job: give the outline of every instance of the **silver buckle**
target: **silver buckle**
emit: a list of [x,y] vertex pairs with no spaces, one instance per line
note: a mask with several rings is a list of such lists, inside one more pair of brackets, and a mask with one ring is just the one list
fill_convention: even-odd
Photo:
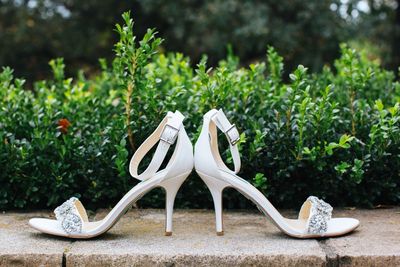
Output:
[[165,142],[169,144],[169,145],[173,145],[175,142],[177,138],[179,131],[180,130],[168,124],[166,124],[160,137],[160,140]]
[[[225,135],[226,135],[229,141],[232,146],[236,145],[240,140],[240,135],[237,129],[235,124],[233,124],[229,129],[225,131]],[[229,132],[233,130],[236,131],[237,135],[237,138],[233,139],[231,137],[229,133]]]

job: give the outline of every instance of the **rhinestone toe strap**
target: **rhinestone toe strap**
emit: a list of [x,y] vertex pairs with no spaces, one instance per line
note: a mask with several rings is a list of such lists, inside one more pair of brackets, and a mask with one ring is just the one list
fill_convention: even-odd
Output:
[[54,210],[55,215],[57,220],[60,221],[62,227],[65,232],[69,234],[74,234],[79,233],[82,231],[82,227],[83,221],[79,213],[77,206],[76,205],[78,201],[81,206],[80,202],[77,198],[73,197],[72,197]]
[[307,221],[306,232],[312,234],[318,234],[323,235],[327,230],[328,226],[328,222],[331,218],[333,209],[331,205],[320,199],[314,196],[310,196],[303,205],[300,211],[299,219],[306,219]]

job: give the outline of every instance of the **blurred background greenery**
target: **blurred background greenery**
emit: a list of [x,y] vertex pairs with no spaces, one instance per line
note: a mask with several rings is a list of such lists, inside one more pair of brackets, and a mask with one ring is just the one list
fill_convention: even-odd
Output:
[[[242,131],[241,149],[243,168],[240,175],[256,186],[279,207],[299,207],[309,194],[321,197],[336,206],[355,206],[398,205],[400,201],[400,115],[399,46],[400,0],[362,1],[341,0],[337,1],[310,0],[272,1],[162,1],[156,0],[140,1],[0,0],[0,157],[0,209],[47,208],[56,206],[71,196],[79,197],[89,209],[112,206],[137,182],[128,175],[128,162],[135,150],[153,130],[168,110],[181,110],[189,119],[184,122],[192,141],[197,141],[203,114],[211,108],[223,107],[228,116]],[[212,208],[210,194],[198,177],[193,176],[186,183],[177,198],[177,207]],[[164,207],[163,192],[157,191],[145,196],[137,205],[145,207]],[[223,196],[228,208],[246,208],[250,206],[236,191]],[[221,146],[225,160],[230,161],[229,153]]]
[[226,55],[226,44],[231,44],[235,53],[241,60],[243,65],[264,58],[267,44],[275,47],[285,60],[286,71],[291,71],[300,63],[315,71],[321,70],[323,65],[330,64],[339,56],[339,44],[343,41],[360,50],[366,50],[370,59],[378,59],[383,66],[396,72],[400,62],[400,0],[301,0],[279,1],[272,0],[262,1],[217,0],[205,1],[183,0],[167,1],[157,0],[135,1],[88,0],[84,1],[70,0],[0,0],[0,66],[9,66],[14,69],[17,77],[25,77],[30,85],[34,80],[49,78],[51,74],[48,65],[49,60],[62,56],[68,68],[67,75],[76,75],[78,69],[82,69],[89,74],[99,72],[98,58],[110,59],[113,55],[113,45],[119,36],[112,31],[116,22],[121,22],[120,13],[130,9],[136,24],[136,33],[140,39],[148,28],[157,28],[164,41],[163,50],[182,52],[192,58],[192,64],[197,64],[203,53],[209,55],[209,64],[215,64]]

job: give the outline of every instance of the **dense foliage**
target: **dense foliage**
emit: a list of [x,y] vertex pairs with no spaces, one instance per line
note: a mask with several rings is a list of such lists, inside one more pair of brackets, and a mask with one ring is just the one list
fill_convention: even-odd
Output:
[[[240,175],[252,182],[278,206],[298,207],[310,193],[319,196],[336,205],[350,205],[365,206],[400,203],[400,129],[400,84],[392,73],[343,44],[340,58],[336,60],[333,69],[326,67],[321,73],[312,74],[301,64],[289,77],[289,82],[283,82],[284,60],[272,47],[268,48],[266,60],[241,68],[238,57],[231,53],[214,68],[209,68],[205,56],[194,69],[188,58],[179,53],[157,53],[162,40],[156,37],[154,30],[149,30],[140,41],[133,36],[133,23],[128,13],[124,13],[124,25],[116,25],[120,40],[115,46],[116,57],[110,64],[100,59],[101,73],[89,80],[81,73],[75,78],[67,78],[64,73],[65,68],[62,58],[50,61],[53,79],[35,82],[33,91],[24,89],[24,80],[13,77],[13,70],[4,67],[0,75],[0,209],[53,207],[72,195],[80,197],[89,209],[112,206],[129,188],[137,183],[127,172],[128,161],[133,152],[156,126],[168,110],[180,110],[188,117],[184,124],[194,143],[199,132],[203,114],[210,109],[221,107],[242,132],[240,147],[243,165]],[[177,204],[181,207],[206,208],[212,205],[210,195],[199,178],[193,174],[186,182],[178,197]],[[245,198],[230,190],[225,196],[225,207],[242,208],[250,205]],[[163,191],[154,191],[138,203],[142,206],[163,207]],[[230,162],[229,154],[224,146],[224,157]]]
[[311,71],[321,70],[323,65],[332,63],[339,55],[339,43],[350,42],[352,46],[362,48],[367,47],[372,57],[380,58],[385,66],[397,71],[400,62],[400,0],[288,0],[284,1],[268,0],[212,0],[204,1],[182,0],[167,1],[159,0],[134,1],[94,0],[0,0],[0,66],[6,65],[15,69],[16,75],[26,77],[29,87],[33,80],[48,78],[50,74],[46,64],[52,58],[63,57],[67,66],[66,73],[74,76],[79,67],[91,72],[97,71],[97,59],[101,57],[109,60],[113,57],[112,46],[116,41],[116,35],[111,31],[123,10],[133,10],[137,24],[136,35],[143,37],[148,27],[156,27],[165,40],[162,47],[168,51],[179,51],[190,57],[192,64],[196,64],[203,53],[209,55],[208,64],[213,65],[226,56],[226,44],[231,44],[243,65],[264,58],[266,44],[273,45],[285,60],[285,76],[300,64],[308,66]]

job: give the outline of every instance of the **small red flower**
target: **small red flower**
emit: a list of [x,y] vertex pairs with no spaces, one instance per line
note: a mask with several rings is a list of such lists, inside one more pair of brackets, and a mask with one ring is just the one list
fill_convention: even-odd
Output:
[[69,128],[71,124],[68,120],[64,118],[65,119],[60,119],[58,122],[58,127],[59,125],[58,129],[59,129],[61,133],[66,134],[67,134],[68,128]]

